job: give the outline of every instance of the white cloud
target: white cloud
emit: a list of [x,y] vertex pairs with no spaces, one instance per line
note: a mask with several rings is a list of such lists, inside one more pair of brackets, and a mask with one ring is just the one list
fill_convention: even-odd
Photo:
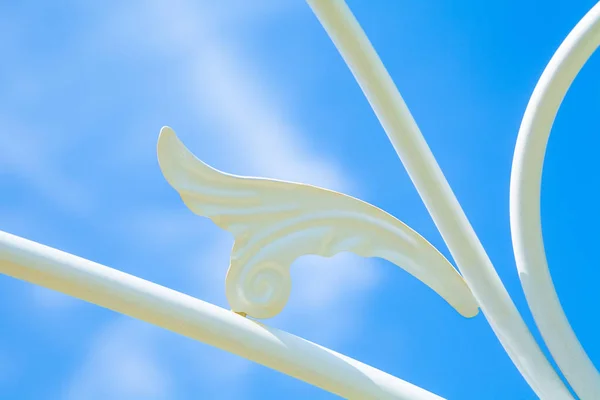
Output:
[[[222,35],[224,31],[213,18],[209,21],[208,14],[187,8],[181,2],[167,13],[157,10],[163,18],[160,37],[180,37],[169,28],[177,26],[177,21],[183,21],[187,33],[181,47],[190,53],[181,81],[189,84],[187,93],[205,119],[210,117],[215,134],[228,152],[221,164],[247,175],[255,175],[304,182],[343,191],[356,190],[353,182],[342,175],[334,161],[309,148],[308,139],[301,126],[290,121],[290,112],[278,94],[279,88],[273,87],[261,73],[256,61],[243,52],[231,36]],[[336,329],[336,318],[356,318],[347,315],[336,317],[334,311],[365,290],[371,288],[375,280],[376,271],[371,262],[343,255],[329,259],[308,256],[294,264],[294,302],[311,320],[306,322],[317,324],[322,328]],[[213,246],[216,255],[200,254],[188,268],[192,271],[203,270],[204,287],[211,287],[209,291],[200,293],[201,297],[223,288],[224,274],[213,275],[214,271],[223,271],[231,246],[231,239]],[[278,322],[285,328],[295,329],[294,318],[281,318]],[[345,331],[329,332],[333,336],[343,336]],[[197,141],[192,136],[181,134],[190,137],[190,148]],[[211,260],[218,260],[222,265],[218,269]],[[284,310],[287,315],[293,314]]]
[[[96,334],[90,345],[84,361],[64,387],[67,389],[60,397],[66,400],[108,400],[157,400],[189,397],[189,393],[194,393],[200,398],[212,398],[241,400],[247,396],[246,384],[244,380],[253,364],[248,360],[205,345],[201,345],[181,336],[155,328],[143,322],[120,316],[115,318]],[[237,384],[231,385],[233,379]]]
[[60,167],[60,159],[64,156],[65,144],[61,139],[65,139],[64,135],[56,138],[51,132],[36,132],[33,127],[20,123],[13,123],[0,115],[0,145],[0,175],[21,181],[31,188],[46,200],[52,201],[59,210],[77,216],[85,215],[93,206],[93,198],[90,188],[70,178],[68,174]]
[[[271,85],[254,58],[245,54],[232,31],[223,28],[223,23],[257,23],[287,10],[279,1],[263,1],[260,7],[250,7],[242,0],[221,3],[199,3],[188,1],[127,3],[111,14],[103,15],[104,23],[97,30],[80,35],[81,46],[119,52],[125,48],[176,62],[181,75],[174,82],[183,86],[179,92],[187,94],[202,118],[202,124],[213,128],[201,133],[219,142],[226,152],[216,160],[234,172],[305,182],[347,192],[356,192],[355,183],[345,177],[335,162],[315,150],[319,143],[310,143],[280,95],[280,89]],[[157,348],[173,348],[172,336],[161,336],[144,324],[118,317],[94,338],[82,365],[73,375],[67,394],[67,399],[151,399],[174,398],[176,382]],[[334,343],[348,339],[353,329],[347,329],[360,319],[360,312],[347,312],[377,280],[376,269],[372,262],[345,255],[339,255],[331,259],[305,257],[293,265],[294,289],[289,307],[272,323],[294,332],[312,327],[311,339]],[[224,282],[232,238],[216,231],[217,227],[197,230],[198,220],[191,212],[165,208],[148,200],[148,208],[131,210],[126,221],[115,225],[114,231],[133,246],[168,248],[175,254],[165,268],[184,270],[176,272],[186,278],[186,285],[198,285],[194,294],[204,299],[222,304],[224,300]],[[56,159],[41,154],[31,164],[25,156],[12,156],[10,168],[22,174],[47,195],[84,196],[66,188],[78,188],[54,164]],[[184,357],[185,364],[205,362],[206,367],[202,382],[209,385],[236,377],[236,395],[243,393],[245,371],[252,365],[248,361],[229,357],[226,363],[213,363],[211,357],[223,357],[222,352],[204,349],[200,351],[209,357]],[[197,132],[179,132],[192,149],[203,140]],[[157,137],[147,131],[122,138],[125,144]],[[79,204],[89,204],[83,197],[55,199],[70,208],[69,200]],[[45,305],[56,304],[44,297],[47,292],[33,292]],[[24,148],[25,144],[11,143],[13,149]]]
[[30,297],[36,310],[43,310],[44,314],[56,312],[63,313],[81,304],[81,302],[69,296],[56,291],[52,290],[36,285],[29,285],[28,283],[27,288],[31,290]]
[[[187,85],[184,91],[201,115],[205,125],[208,118],[213,129],[194,135],[188,132],[178,132],[192,149],[203,139],[199,136],[210,135],[223,144],[227,152],[219,160],[221,164],[247,175],[257,175],[310,183],[343,191],[355,190],[355,183],[343,176],[335,162],[310,148],[301,126],[290,121],[290,112],[278,94],[280,88],[273,87],[261,73],[257,61],[243,52],[229,28],[231,19],[239,21],[247,10],[232,7],[239,2],[225,2],[219,6],[209,6],[187,1],[176,1],[171,3],[149,2],[141,9],[121,10],[115,18],[109,18],[111,34],[132,50],[154,52],[155,56],[174,57],[181,66],[182,74],[176,82]],[[199,219],[191,213],[157,208],[142,210],[127,220],[128,234],[138,239],[175,246],[179,242],[190,243],[189,235],[194,235],[197,242],[205,242],[199,250],[178,248],[183,268],[192,276],[197,277],[201,296],[213,297],[212,291],[222,291],[224,276],[232,241],[228,235],[218,235],[218,240],[211,240],[212,233],[200,237],[197,228]],[[372,286],[375,273],[370,262],[342,255],[331,259],[309,257],[299,261],[294,267],[296,279],[294,290],[307,292],[298,296],[300,302],[314,305],[314,312],[321,315],[340,298]],[[272,17],[288,10],[270,1],[261,3],[261,12]],[[264,21],[255,9],[248,19],[258,22]],[[207,229],[213,231],[218,229],[211,224]],[[318,268],[305,268],[309,265],[318,265]]]
[[72,400],[86,399],[91,400],[102,400],[171,399],[171,378],[168,371],[162,367],[157,350],[157,334],[155,329],[141,322],[128,319],[124,317],[118,317],[95,336],[85,361],[75,374],[64,396],[65,399]]
[[[253,2],[251,7],[241,0],[229,0],[217,3],[198,3],[187,0],[176,0],[168,3],[156,1],[145,2],[141,7],[129,3],[105,18],[98,31],[86,37],[108,54],[134,54],[141,60],[150,59],[155,62],[169,62],[171,70],[179,71],[170,81],[179,86],[176,92],[184,94],[192,112],[197,114],[201,132],[185,132],[173,127],[192,149],[207,142],[207,138],[218,142],[226,156],[218,157],[219,164],[245,175],[257,175],[309,183],[342,191],[355,191],[354,182],[346,178],[336,163],[318,151],[319,142],[309,142],[299,123],[293,123],[293,112],[283,101],[285,89],[273,86],[255,58],[246,52],[240,38],[245,32],[239,26],[252,24],[255,30],[270,18],[290,18],[294,7],[273,0]],[[143,140],[146,148],[149,137],[156,141],[158,126],[157,131],[132,133],[123,137],[123,144],[115,147],[126,149],[127,155]],[[171,121],[163,121],[162,125],[171,125]]]

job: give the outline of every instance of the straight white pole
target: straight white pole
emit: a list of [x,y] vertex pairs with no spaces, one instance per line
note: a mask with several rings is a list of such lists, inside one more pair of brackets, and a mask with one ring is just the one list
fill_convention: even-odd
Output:
[[544,399],[572,399],[571,395],[540,349],[517,310],[449,185],[409,110],[376,52],[344,0],[306,0],[338,49],[366,96],[412,180],[448,247],[462,274],[472,291],[488,321],[513,362],[538,396]]
[[[345,356],[288,333],[264,325],[198,299],[122,272],[32,241],[0,231],[0,273],[61,292],[183,335],[241,356],[299,379],[333,393],[349,399],[395,399],[438,400],[442,398],[423,389]],[[236,384],[234,375],[231,383]]]

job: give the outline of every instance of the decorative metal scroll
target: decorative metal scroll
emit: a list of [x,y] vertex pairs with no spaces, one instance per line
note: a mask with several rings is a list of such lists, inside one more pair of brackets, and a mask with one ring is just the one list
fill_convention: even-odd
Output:
[[[257,318],[270,318],[283,310],[291,291],[290,265],[301,255],[314,254],[329,257],[345,250],[366,257],[379,257],[401,267],[435,291],[462,315],[471,318],[481,309],[510,358],[537,395],[543,399],[573,399],[571,394],[530,333],[479,241],[407,107],[362,29],[343,0],[307,0],[362,88],[452,254],[458,271],[441,253],[416,232],[391,215],[373,205],[341,193],[305,184],[227,174],[208,166],[193,155],[167,126],[159,133],[158,156],[163,175],[194,213],[210,218],[218,226],[232,233],[235,239],[224,289],[233,311]],[[355,399],[440,399],[438,395],[310,342],[175,291],[61,251],[0,231],[0,273],[59,291],[204,342],[255,361],[339,395]],[[600,2],[589,11],[560,46],[540,78],[526,110],[517,141],[511,178],[510,201],[511,230],[518,269],[530,309],[554,360],[577,395],[584,400],[600,399],[600,376],[571,329],[554,288],[545,256],[540,219],[540,183],[547,140],[561,101],[581,68],[600,44]]]
[[235,239],[226,280],[226,294],[233,310],[257,318],[271,318],[284,308],[291,290],[290,265],[300,256],[310,254],[328,257],[346,251],[365,257],[380,257],[400,266],[437,292],[462,315],[469,317],[477,314],[478,306],[465,282],[446,258],[421,236],[391,215],[368,203],[340,193],[304,184],[267,179],[236,176],[220,172],[197,159],[180,141],[171,128],[165,127],[161,132],[158,143],[158,159],[165,178],[178,192],[186,205],[195,213],[209,218],[218,226],[232,233]]

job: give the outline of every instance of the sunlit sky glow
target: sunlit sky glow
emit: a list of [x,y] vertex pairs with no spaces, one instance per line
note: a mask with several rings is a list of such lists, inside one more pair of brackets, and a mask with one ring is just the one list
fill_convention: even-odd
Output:
[[[191,213],[163,178],[156,160],[156,142],[161,126],[170,125],[198,157],[225,172],[306,182],[351,194],[385,209],[419,232],[448,256],[448,252],[393,149],[349,71],[307,5],[301,0],[145,1],[26,1],[0,3],[0,186],[0,229],[55,247],[227,307],[223,285],[233,238],[207,220]],[[452,2],[439,0],[347,1],[388,68],[526,322],[539,339],[525,302],[513,260],[508,217],[508,188],[512,155],[520,120],[534,85],[559,43],[593,4],[593,0],[560,1]],[[330,399],[333,395],[241,358],[49,290],[0,276],[0,399]],[[534,399],[534,395],[498,343],[483,315],[465,320],[423,284],[387,262],[342,253],[332,259],[304,256],[292,268],[294,286],[288,308],[268,323],[341,352],[450,399]],[[600,144],[600,56],[596,53],[577,78],[560,111],[550,140],[543,182],[542,216],[549,263],[564,309],[591,359],[600,363],[597,317],[600,300],[596,290],[600,270],[593,253],[598,243],[598,148]]]

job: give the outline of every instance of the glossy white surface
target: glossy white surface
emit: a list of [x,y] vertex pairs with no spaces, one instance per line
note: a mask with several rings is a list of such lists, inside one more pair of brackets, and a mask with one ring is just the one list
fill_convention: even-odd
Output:
[[[0,231],[0,273],[58,291],[158,326],[244,357],[344,397],[354,399],[396,399],[441,400],[439,396],[347,357],[285,332],[272,328],[195,298],[88,260]],[[231,384],[235,384],[235,376],[231,376]]]
[[[341,252],[348,251],[364,257],[381,257],[401,267],[436,291],[463,316],[471,317],[477,314],[478,306],[464,280],[442,254],[421,236],[391,215],[370,204],[343,194],[309,185],[268,179],[237,176],[220,172],[197,159],[180,141],[171,128],[166,127],[161,130],[157,148],[160,166],[166,179],[178,192],[187,206],[198,215],[209,217],[220,227],[231,232],[235,239],[226,280],[226,294],[233,310],[258,318],[268,318],[276,315],[285,307],[291,290],[290,264],[302,255],[313,254],[329,257]],[[406,307],[419,307],[408,303]]]
[[[397,219],[377,207],[341,193],[304,184],[226,174],[209,167],[188,151],[169,127],[162,130],[158,142],[158,157],[163,174],[193,212],[212,219],[218,226],[231,232],[236,237],[224,291],[234,311],[258,318],[270,318],[283,310],[291,290],[290,265],[301,255],[314,254],[328,257],[346,250],[365,257],[380,257],[398,265],[428,285],[466,318],[474,315],[481,309],[511,359],[538,396],[543,399],[572,399],[571,394],[538,346],[503,285],[395,85],[362,29],[343,0],[307,0],[358,81],[415,185],[464,277],[425,239]],[[346,398],[359,399],[441,399],[436,395],[395,377],[310,342],[178,292],[70,254],[0,231],[0,273],[53,289],[136,318],[245,357]],[[558,108],[573,79],[600,43],[600,2],[586,15],[556,52],[536,87],[524,116],[516,148],[511,181],[511,226],[518,269],[527,300],[544,339],[565,377],[582,399],[600,399],[600,377],[575,336],[560,305],[545,259],[540,218],[540,183],[547,140]]]
[[[552,281],[545,254],[541,225],[540,204],[542,171],[547,144],[552,126],[561,103],[571,84],[588,59],[600,45],[600,3],[598,3],[576,26],[557,50],[542,75],[532,95],[523,118],[517,141],[513,163],[510,194],[510,219],[516,263],[529,306],[544,340],[557,364],[577,394],[583,399],[600,399],[600,375],[580,344],[563,311]],[[577,266],[561,266],[568,269]]]
[[307,0],[310,5],[345,60],[365,94],[411,178],[458,266],[491,326],[513,362],[537,394],[544,399],[568,399],[573,398],[538,346],[511,299],[458,202],[403,99],[362,29],[343,0]]

